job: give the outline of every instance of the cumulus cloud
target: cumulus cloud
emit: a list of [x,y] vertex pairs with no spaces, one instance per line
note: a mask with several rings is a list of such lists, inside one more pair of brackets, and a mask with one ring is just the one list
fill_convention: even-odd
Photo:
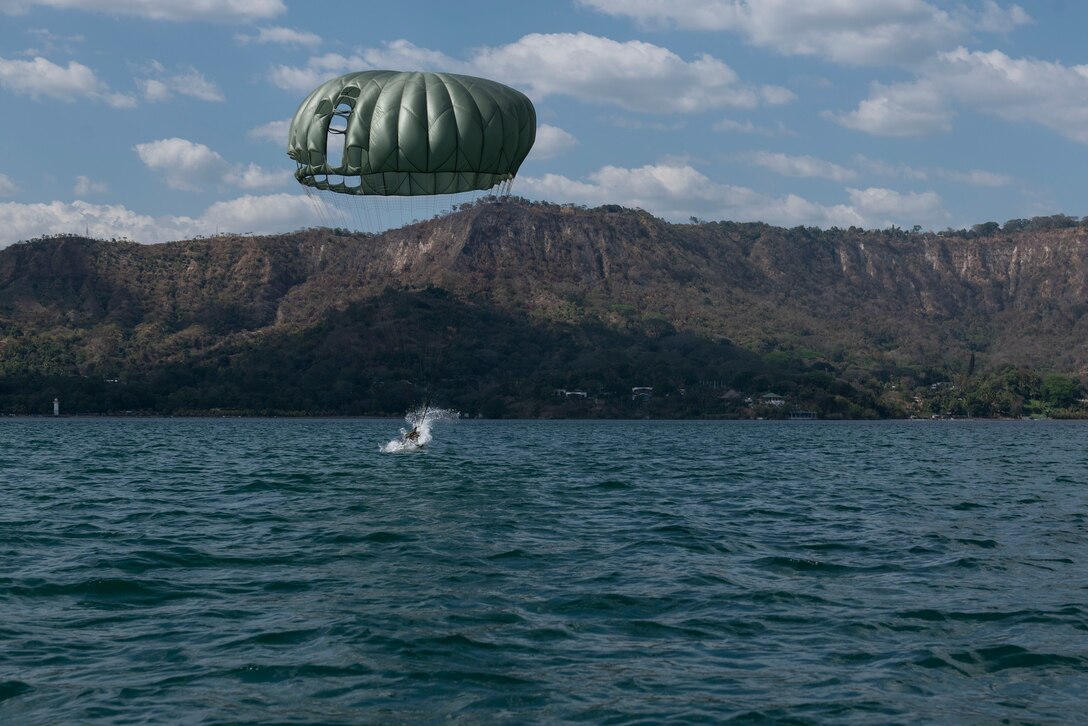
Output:
[[301,195],[276,194],[263,196],[244,196],[210,205],[199,217],[175,216],[156,217],[140,214],[121,205],[96,205],[81,201],[66,203],[57,201],[33,204],[0,203],[0,247],[42,235],[89,232],[92,237],[104,238],[125,237],[149,244],[212,234],[216,232],[266,234],[296,229],[320,223],[320,216],[314,205],[324,203]]
[[538,99],[550,95],[567,95],[595,103],[611,103],[630,110],[651,113],[686,113],[724,107],[752,108],[761,105],[786,103],[794,97],[788,90],[773,86],[756,86],[742,82],[735,71],[719,59],[704,54],[690,61],[665,48],[641,41],[620,42],[584,33],[531,34],[505,46],[481,49],[473,60],[474,65],[527,90]]
[[219,186],[230,170],[230,165],[222,156],[205,145],[174,137],[145,143],[137,144],[135,149],[141,160],[149,169],[160,173],[166,184],[172,188],[187,191],[198,191]]
[[854,111],[828,116],[844,126],[876,135],[895,136],[915,136],[950,130],[958,107],[1001,117],[1007,120],[1039,124],[1077,142],[1088,143],[1088,65],[1073,66],[1027,58],[1012,58],[999,51],[969,51],[961,47],[951,52],[940,54],[915,81],[890,85],[874,84],[867,99],[863,100]]
[[886,85],[878,83],[872,84],[869,98],[862,101],[854,111],[838,114],[825,112],[825,116],[845,127],[877,135],[897,137],[919,136],[934,133],[951,131],[954,114],[938,88],[926,81],[913,84]]
[[142,162],[151,170],[157,172],[169,187],[180,190],[194,192],[235,187],[252,190],[269,189],[282,186],[290,180],[290,172],[268,171],[254,164],[242,165],[231,165],[218,153],[205,145],[175,137],[137,144],[134,148]]
[[917,193],[901,193],[890,189],[870,187],[866,189],[847,189],[852,206],[862,217],[876,222],[874,226],[885,227],[892,224],[918,224],[918,220],[933,221],[943,216],[941,197],[932,191]]
[[137,78],[136,82],[146,100],[153,102],[165,101],[178,94],[192,97],[204,101],[215,102],[224,101],[224,95],[215,83],[209,80],[193,66],[183,66],[173,71],[169,70],[159,62],[153,61],[140,71],[143,77]]
[[820,57],[834,62],[852,65],[911,63],[953,46],[958,40],[978,32],[1007,32],[1032,20],[1019,5],[1003,6],[992,0],[947,10],[924,0],[806,0],[800,3],[793,0],[578,0],[582,5],[610,15],[628,17],[645,24],[700,30],[727,30],[741,33],[754,45],[771,48],[783,54]]
[[72,103],[79,98],[103,102],[117,108],[132,108],[136,100],[127,95],[113,92],[106,83],[99,79],[92,69],[75,61],[69,61],[68,66],[60,66],[42,57],[37,57],[30,61],[0,59],[0,87],[21,95],[27,95],[34,99],[50,98]]
[[593,103],[611,104],[643,113],[688,113],[726,107],[750,108],[788,103],[796,98],[790,90],[778,86],[745,84],[731,67],[707,53],[688,61],[669,49],[641,41],[621,42],[585,33],[531,34],[504,46],[478,48],[470,59],[464,61],[400,40],[349,57],[338,54],[315,56],[303,67],[275,66],[269,75],[272,81],[284,89],[307,92],[332,75],[359,68],[406,67],[479,74],[515,85],[537,99],[553,95],[566,95]]
[[243,189],[256,191],[281,188],[290,182],[293,178],[292,172],[285,170],[268,170],[256,164],[250,163],[245,165],[235,167],[232,173],[236,185]]
[[641,208],[668,219],[685,220],[692,216],[743,221],[764,221],[785,226],[806,225],[823,227],[840,226],[882,227],[891,224],[938,224],[945,219],[939,196],[932,192],[902,194],[885,189],[848,190],[850,204],[823,205],[793,194],[778,196],[763,194],[746,187],[718,183],[710,179],[689,164],[679,163],[664,163],[633,168],[606,166],[589,175],[584,181],[553,174],[518,178],[518,193],[559,201],[569,201],[594,205],[612,203]]
[[18,186],[7,176],[3,174],[0,174],[0,197],[13,196],[18,190]]
[[295,45],[313,47],[321,43],[321,37],[314,33],[283,27],[261,27],[256,35],[236,34],[235,38],[237,42],[243,45],[252,44],[271,44]]
[[578,141],[572,134],[560,128],[546,124],[542,124],[537,127],[536,139],[531,154],[533,159],[549,159],[564,153],[577,145]]
[[282,119],[280,120],[272,121],[249,130],[246,134],[251,138],[256,140],[269,141],[281,145],[286,144],[290,123],[290,119]]
[[94,194],[100,194],[108,192],[108,185],[103,182],[93,180],[86,176],[79,175],[76,179],[73,189],[73,193],[78,196],[84,196]]
[[331,77],[355,70],[365,70],[375,67],[359,56],[345,56],[334,52],[310,58],[304,67],[281,65],[273,66],[269,73],[269,78],[272,83],[283,89],[298,92],[309,92]]
[[220,230],[254,234],[280,232],[317,224],[320,216],[315,206],[321,206],[325,215],[330,217],[333,213],[322,200],[312,200],[303,195],[282,193],[273,195],[247,195],[232,200],[217,202],[208,207],[196,223],[208,233],[214,226]]
[[0,12],[11,14],[21,14],[36,6],[40,6],[63,10],[78,10],[116,15],[134,16],[153,20],[176,21],[202,21],[218,23],[250,22],[274,18],[287,11],[282,0],[161,0],[0,0]]
[[752,163],[784,176],[804,178],[809,177],[816,177],[836,181],[848,181],[854,179],[857,175],[855,171],[839,165],[807,155],[799,156],[761,151],[751,153],[748,157]]

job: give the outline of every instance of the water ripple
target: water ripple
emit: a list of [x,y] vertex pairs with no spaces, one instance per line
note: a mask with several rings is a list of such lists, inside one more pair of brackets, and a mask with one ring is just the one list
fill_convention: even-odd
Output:
[[754,723],[1076,722],[1081,719],[1087,666],[1088,598],[1081,571],[1088,556],[1085,424],[945,423],[451,422],[439,426],[425,453],[381,454],[400,422],[356,421],[0,419],[0,723],[429,723],[433,722]]

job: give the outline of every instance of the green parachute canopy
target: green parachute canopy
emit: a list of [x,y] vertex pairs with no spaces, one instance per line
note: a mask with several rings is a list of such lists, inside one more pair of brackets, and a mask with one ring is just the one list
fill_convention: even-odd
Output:
[[323,83],[302,102],[291,121],[288,140],[288,156],[297,162],[296,178],[300,183],[314,188],[355,195],[406,196],[449,194],[487,189],[513,179],[535,141],[536,111],[527,96],[498,82],[464,75],[424,72],[366,71],[347,74]]

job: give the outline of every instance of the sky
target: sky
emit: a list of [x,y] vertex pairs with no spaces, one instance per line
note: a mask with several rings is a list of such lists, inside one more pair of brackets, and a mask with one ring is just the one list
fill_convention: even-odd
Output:
[[0,0],[0,247],[45,234],[75,233],[152,243],[224,232],[261,234],[285,232],[324,223],[319,211],[293,178],[294,163],[286,156],[286,125],[301,100],[321,82],[347,72],[371,69],[447,71],[487,77],[524,91],[538,110],[538,139],[513,186],[513,194],[559,203],[639,207],[671,221],[706,220],[762,221],[785,226],[945,229],[1046,214],[1088,215],[1082,192],[1088,184],[1088,3],[1070,0],[1011,3],[998,0],[484,0]]

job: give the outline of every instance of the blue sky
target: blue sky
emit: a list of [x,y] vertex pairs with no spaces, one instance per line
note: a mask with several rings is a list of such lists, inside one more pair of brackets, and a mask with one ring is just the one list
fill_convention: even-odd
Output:
[[370,68],[452,71],[494,78],[526,92],[538,107],[538,142],[514,184],[514,193],[547,201],[638,206],[671,220],[706,219],[760,220],[783,225],[946,228],[1053,213],[1088,214],[1082,191],[1088,184],[1088,3],[1054,0],[1016,4],[995,0],[573,0],[523,1],[345,0],[0,0],[0,139],[0,246],[42,234],[74,232],[155,242],[223,231],[273,233],[322,223],[313,205],[290,176],[294,165],[285,155],[286,123],[306,93],[328,77]]

